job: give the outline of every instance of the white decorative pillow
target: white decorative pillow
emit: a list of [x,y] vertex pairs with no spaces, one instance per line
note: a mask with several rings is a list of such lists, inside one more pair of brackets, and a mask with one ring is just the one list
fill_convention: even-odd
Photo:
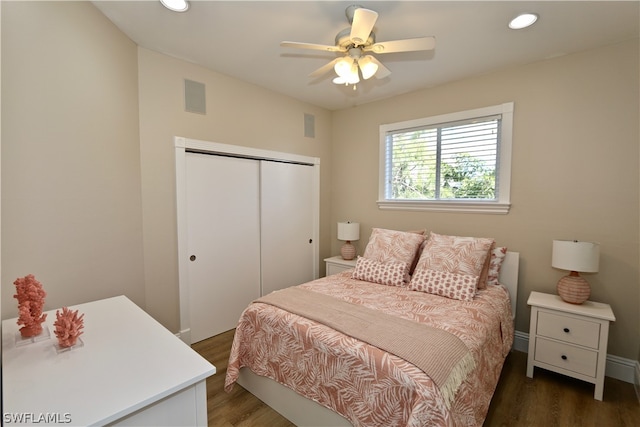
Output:
[[396,262],[382,263],[359,256],[357,259],[355,268],[352,274],[352,278],[392,286],[403,286],[406,272],[409,264],[402,262]]
[[466,301],[471,301],[475,297],[478,276],[446,272],[429,269],[415,270],[407,289],[424,292],[449,298]]
[[373,228],[369,241],[365,249],[363,257],[381,263],[406,263],[405,281],[409,281],[409,269],[412,264],[420,246],[425,239],[424,235],[415,233],[383,229],[377,228]]
[[413,275],[412,280],[422,270],[430,270],[467,276],[475,277],[475,285],[477,289],[491,246],[495,243],[493,239],[442,235],[431,232],[428,240],[423,250]]
[[506,257],[507,249],[506,247],[496,247],[491,253],[491,258],[490,262],[488,275],[487,280],[487,285],[494,285],[498,284],[498,280],[500,269],[505,257]]

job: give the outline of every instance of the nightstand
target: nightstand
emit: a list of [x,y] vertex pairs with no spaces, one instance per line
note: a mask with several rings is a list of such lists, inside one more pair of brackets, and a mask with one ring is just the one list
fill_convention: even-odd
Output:
[[323,260],[326,262],[326,274],[327,276],[341,272],[350,269],[355,268],[356,263],[356,259],[350,260],[345,260],[340,256],[334,256]]
[[557,295],[532,292],[528,300],[531,310],[527,377],[533,378],[534,367],[539,367],[595,384],[594,398],[601,401],[603,396],[605,367],[606,363],[609,323],[616,320],[609,304],[587,301],[580,305],[566,303]]

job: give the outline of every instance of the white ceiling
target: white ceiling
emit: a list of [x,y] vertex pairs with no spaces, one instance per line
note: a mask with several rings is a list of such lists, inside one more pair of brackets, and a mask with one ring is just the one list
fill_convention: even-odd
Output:
[[[165,9],[158,0],[141,1],[97,1],[93,2],[111,21],[140,46],[191,62],[216,71],[330,110],[337,110],[511,66],[528,63],[639,37],[640,10],[638,1],[493,1],[205,1],[191,1],[188,12],[176,13]],[[279,47],[283,40],[333,45],[336,33],[349,26],[345,13],[346,7],[355,3],[380,13],[374,29],[377,42],[425,36],[436,36],[436,50],[429,52],[395,53],[376,56],[393,73],[385,79],[372,78],[357,85],[357,90],[332,83],[333,72],[314,81],[308,75],[334,58],[336,54]],[[538,13],[540,18],[534,26],[524,30],[514,31],[507,27],[508,20],[523,11]]]

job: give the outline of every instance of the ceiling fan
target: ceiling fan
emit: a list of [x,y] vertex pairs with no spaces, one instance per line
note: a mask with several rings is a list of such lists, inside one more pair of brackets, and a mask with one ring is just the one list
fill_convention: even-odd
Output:
[[308,77],[315,78],[329,72],[332,68],[338,76],[332,80],[335,84],[351,84],[355,86],[360,80],[360,74],[365,80],[374,76],[379,79],[389,76],[392,72],[369,53],[380,54],[415,51],[431,50],[435,48],[435,37],[423,37],[383,42],[376,42],[373,29],[378,17],[378,13],[358,5],[352,5],[347,7],[345,12],[351,27],[341,31],[335,36],[335,46],[299,42],[283,41],[280,45],[284,47],[318,50],[322,51],[344,53],[345,55],[341,56],[312,72]]

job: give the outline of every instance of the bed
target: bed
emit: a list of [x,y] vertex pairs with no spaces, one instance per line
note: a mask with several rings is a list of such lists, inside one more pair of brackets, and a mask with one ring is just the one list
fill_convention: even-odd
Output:
[[397,231],[374,228],[364,253],[353,269],[269,294],[255,301],[244,311],[237,325],[225,381],[225,390],[230,391],[236,382],[297,425],[338,426],[425,426],[475,426],[483,423],[505,359],[513,344],[515,305],[517,292],[518,254],[497,246],[492,239]]

